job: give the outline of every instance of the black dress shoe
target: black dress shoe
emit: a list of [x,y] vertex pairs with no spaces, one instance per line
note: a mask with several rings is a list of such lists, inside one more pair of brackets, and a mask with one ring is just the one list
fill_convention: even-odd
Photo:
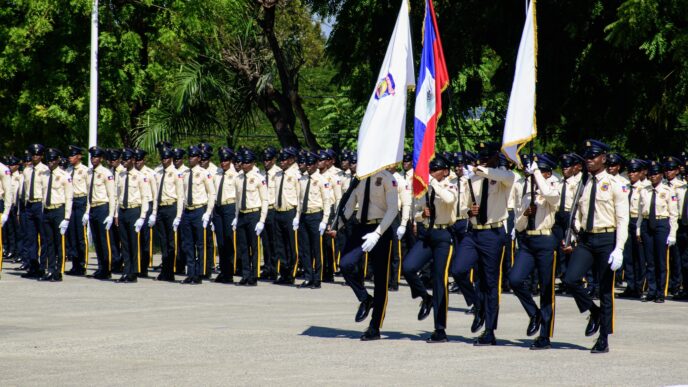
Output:
[[530,347],[531,350],[539,350],[550,349],[551,345],[550,341],[548,337],[539,336],[539,337],[534,340]]
[[642,302],[651,302],[655,301],[656,297],[648,294],[648,295],[643,296],[641,299]]
[[608,344],[607,339],[603,338],[598,338],[598,339],[595,344],[591,349],[591,353],[605,353],[609,352],[609,348]]
[[81,276],[85,275],[85,270],[76,268],[73,268],[71,269],[65,273],[66,275],[75,276]]
[[179,282],[182,284],[193,284],[194,280],[194,278],[192,277],[188,277],[183,280]]
[[249,280],[247,284],[249,286],[257,286],[257,281],[254,277],[254,279]]
[[106,280],[111,279],[111,275],[110,273],[100,272],[102,273],[94,274],[93,278],[100,280]]
[[680,293],[672,297],[672,300],[681,301],[688,300],[688,291],[683,291]]
[[473,305],[471,305],[465,312],[465,314],[475,314],[476,312],[475,306]]
[[59,282],[63,281],[63,278],[61,273],[53,273],[50,279],[51,282]]
[[664,297],[660,296],[655,299],[655,303],[664,303],[665,301]]
[[30,267],[31,266],[27,263],[25,263],[21,265],[18,269],[19,270],[24,271],[29,269]]
[[538,310],[535,315],[530,317],[530,321],[527,328],[527,336],[532,336],[536,334],[540,327],[542,320],[541,315],[539,310]]
[[472,324],[471,327],[471,332],[474,333],[478,332],[483,326],[485,321],[484,320],[484,316],[480,313],[476,313]]
[[460,287],[458,283],[454,282],[454,284],[453,282],[449,288],[449,293],[456,293],[456,294],[460,293]]
[[299,285],[298,287],[299,289],[308,288],[312,288],[310,287],[314,284],[313,283],[312,281],[305,281]]
[[361,341],[370,341],[377,340],[381,339],[379,330],[371,327],[369,327],[363,334],[360,338]]
[[474,346],[492,346],[496,345],[496,338],[493,332],[491,331],[485,330],[474,342]]
[[193,277],[192,280],[191,284],[195,285],[199,285],[202,284],[203,280],[204,279],[200,276],[195,276],[197,277]]
[[247,278],[242,278],[238,284],[238,285],[243,286],[247,285],[249,281]]
[[138,274],[138,277],[143,278],[147,278],[149,277],[148,272],[142,272]]
[[588,323],[585,330],[585,336],[591,336],[597,333],[600,327],[600,325],[601,317],[599,312],[593,313],[591,312]]
[[428,317],[432,309],[432,297],[426,294],[420,304],[420,308],[417,317],[419,321],[423,320]]
[[313,281],[311,288],[314,289],[320,289],[321,287],[321,282],[319,281]]
[[398,284],[394,284],[389,286],[388,291],[390,291],[394,292],[398,291],[399,287]]
[[52,278],[52,274],[51,273],[47,273],[37,279],[38,281],[45,282],[51,281]]
[[323,278],[322,282],[327,283],[334,283],[334,278],[332,277],[326,277],[324,278]]
[[29,271],[21,275],[21,278],[39,278],[44,276],[46,274],[42,271],[38,270],[29,270]]
[[130,275],[128,276],[127,277],[127,283],[137,283],[137,275]]
[[215,278],[214,282],[219,283],[229,284],[234,282],[232,277],[228,275],[220,274],[219,276]]
[[114,282],[119,283],[125,283],[129,282],[129,278],[128,275],[122,275],[122,276]]
[[[362,302],[360,304],[357,312],[355,316],[355,322],[360,322],[366,319],[373,305],[373,297],[369,296],[368,297],[368,298]],[[378,334],[379,336],[379,331]]]
[[280,277],[278,278],[272,282],[274,283],[272,284],[281,285],[285,283],[285,279],[284,277]]
[[445,330],[435,330],[431,335],[426,341],[428,343],[444,343],[448,342],[448,339]]
[[620,298],[630,298],[628,299],[638,298],[638,293],[634,290],[627,288],[617,296]]

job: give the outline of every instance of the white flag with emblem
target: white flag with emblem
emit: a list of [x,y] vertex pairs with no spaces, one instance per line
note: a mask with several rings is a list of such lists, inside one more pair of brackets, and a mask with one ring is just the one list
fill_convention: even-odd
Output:
[[507,158],[521,166],[521,162],[518,152],[525,144],[535,138],[537,133],[535,110],[536,96],[537,44],[537,32],[535,6],[535,0],[531,0],[528,9],[526,20],[521,39],[517,57],[515,74],[508,106],[502,145],[502,151]]
[[401,6],[396,23],[377,81],[375,88],[370,99],[362,122],[359,130],[357,151],[358,155],[357,176],[363,178],[401,161],[403,156],[408,88],[415,85],[414,67],[409,19],[409,10],[407,0],[403,0]]

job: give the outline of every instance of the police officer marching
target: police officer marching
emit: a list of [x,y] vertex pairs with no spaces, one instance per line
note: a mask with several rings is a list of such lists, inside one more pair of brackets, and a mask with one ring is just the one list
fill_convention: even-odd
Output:
[[[563,175],[558,188],[560,195],[560,200],[557,213],[555,215],[555,224],[552,231],[559,242],[563,241],[569,226],[571,211],[578,188],[582,182],[583,176],[583,165],[585,161],[582,157],[575,153],[568,153],[561,156],[560,161],[561,170]],[[563,278],[570,255],[565,254],[562,249],[562,244],[558,242],[557,251],[557,258],[556,262],[557,266],[557,275]],[[565,286],[562,281],[560,291],[565,292]]]
[[[388,168],[397,183],[399,212],[392,224],[393,233],[392,252],[392,258],[389,282],[389,291],[398,291],[399,283],[402,270],[402,264],[404,253],[402,250],[402,242],[407,232],[412,232],[412,230],[408,230],[411,210],[413,199],[412,182],[407,182],[401,174],[397,172],[397,165]],[[408,250],[412,247],[408,245]]]
[[[186,260],[185,251],[182,244],[181,233],[178,232],[174,234],[177,241],[177,251],[174,262],[175,266],[174,270],[176,274],[185,275],[186,267]],[[186,150],[179,148],[175,148],[172,150],[173,154],[173,164],[179,174],[183,175],[183,178],[186,178],[186,173],[189,169],[184,163],[184,158],[186,154]],[[186,204],[186,196],[184,199]]]
[[251,150],[245,150],[242,155],[242,169],[243,173],[239,174],[235,180],[236,195],[239,200],[235,212],[235,218],[231,225],[236,230],[237,244],[237,254],[242,258],[242,278],[238,285],[257,286],[257,280],[260,276],[260,261],[259,240],[264,227],[268,209],[268,196],[265,178],[255,166],[256,156]]
[[[453,241],[451,229],[456,221],[456,205],[458,194],[458,189],[449,179],[449,164],[444,158],[436,157],[429,164],[430,175],[429,186],[424,197],[418,198],[414,201],[414,210],[417,223],[424,223],[424,227],[419,229],[418,240],[408,253],[403,262],[403,269],[404,275],[411,289],[412,298],[422,297],[420,309],[418,315],[418,320],[423,320],[429,315],[430,311],[434,310],[434,331],[427,341],[429,343],[439,343],[448,341],[445,330],[447,325],[448,295],[448,273],[453,251]],[[433,291],[432,296],[428,295],[426,288],[417,272],[432,260]]]
[[145,227],[146,215],[149,207],[150,197],[150,188],[147,176],[135,168],[134,151],[130,149],[124,149],[121,154],[124,170],[118,173],[116,177],[117,194],[119,210],[115,222],[119,227],[119,232],[121,243],[121,252],[123,263],[123,275],[115,282],[124,283],[132,283],[137,282],[137,277],[141,267],[140,231]]
[[56,149],[50,148],[46,153],[46,159],[48,163],[49,173],[48,177],[43,176],[44,181],[43,212],[41,242],[41,269],[45,274],[37,280],[42,281],[62,281],[62,275],[64,271],[64,265],[66,258],[66,249],[64,236],[67,231],[71,214],[73,193],[71,176],[59,167],[61,153]]
[[45,147],[40,144],[34,144],[29,147],[28,151],[31,157],[31,162],[24,170],[24,188],[20,200],[25,203],[23,232],[25,236],[24,241],[26,258],[28,265],[27,272],[21,275],[24,278],[36,278],[44,276],[45,272],[39,269],[38,249],[39,241],[39,237],[42,231],[43,211],[43,193],[45,189],[44,185],[47,181],[50,174],[48,167],[42,163]]
[[92,167],[88,172],[88,183],[87,206],[81,222],[85,226],[89,223],[95,249],[98,265],[98,269],[94,272],[93,277],[102,280],[110,279],[112,271],[112,243],[110,230],[113,224],[117,206],[117,195],[115,183],[115,178],[110,169],[103,165],[103,160],[105,156],[105,150],[95,145],[89,149]]
[[264,176],[268,195],[268,212],[265,221],[265,229],[264,237],[261,238],[262,242],[264,260],[263,277],[268,280],[276,280],[277,276],[277,265],[278,257],[275,253],[276,246],[275,235],[275,208],[277,192],[276,180],[276,176],[281,170],[276,162],[277,156],[277,152],[274,147],[270,146],[263,151],[263,162],[265,170]]
[[[297,214],[292,227],[298,231],[298,256],[304,272],[304,282],[300,284],[298,288],[320,288],[322,277],[323,254],[321,250],[323,233],[325,232],[331,208],[331,197],[326,187],[328,183],[318,172],[316,154],[309,153],[306,157],[306,171],[299,179],[299,191]],[[294,267],[294,277],[296,272],[296,267]]]
[[660,163],[652,160],[647,173],[650,184],[641,189],[640,193],[638,217],[636,229],[636,235],[644,250],[647,267],[647,274],[648,292],[643,301],[654,301],[658,303],[663,303],[667,294],[669,286],[668,269],[667,265],[668,261],[667,248],[676,244],[677,220],[678,216],[676,203],[678,200],[674,190],[667,185],[663,183],[663,169]]
[[138,148],[134,150],[135,168],[145,176],[147,182],[145,196],[149,199],[148,210],[145,215],[147,222],[141,230],[140,235],[141,265],[138,277],[148,278],[148,269],[152,261],[153,256],[152,241],[153,228],[156,222],[158,207],[157,201],[155,200],[158,196],[158,185],[156,181],[156,172],[145,164],[147,152]]
[[207,232],[215,202],[215,188],[212,180],[213,176],[200,165],[201,150],[195,146],[189,146],[188,151],[189,169],[184,170],[185,209],[181,221],[180,229],[182,246],[186,260],[187,270],[187,278],[183,280],[181,284],[201,284],[208,258]]
[[[520,206],[516,211],[515,230],[522,235],[519,239],[519,248],[509,275],[510,286],[526,311],[530,319],[526,332],[529,337],[535,335],[539,329],[540,335],[532,342],[531,349],[547,349],[551,347],[549,338],[553,335],[554,319],[554,276],[555,272],[554,253],[558,242],[552,231],[560,196],[558,189],[559,181],[552,173],[557,163],[546,155],[538,155],[526,170],[530,178],[525,190]],[[537,269],[540,292],[540,309],[534,303],[527,279]]]
[[156,185],[157,195],[154,199],[157,210],[157,216],[152,219],[149,216],[149,226],[154,227],[154,233],[157,237],[161,251],[162,261],[160,273],[156,279],[160,281],[175,282],[175,261],[180,249],[176,241],[177,231],[180,225],[184,209],[184,174],[179,172],[173,164],[173,153],[170,148],[164,147],[159,150],[161,162],[161,168],[155,172],[154,177]]
[[67,241],[67,255],[72,261],[72,268],[65,274],[69,275],[82,276],[86,274],[86,255],[87,233],[82,221],[87,205],[88,184],[87,180],[88,176],[88,167],[81,163],[83,153],[83,149],[77,146],[70,145],[68,154],[69,158],[69,166],[66,171],[72,179],[73,193],[72,214],[73,218],[70,222],[66,237]]
[[275,197],[275,217],[274,221],[275,239],[275,255],[279,259],[278,268],[279,278],[275,279],[276,284],[290,285],[294,283],[293,271],[297,263],[296,236],[299,227],[294,228],[295,223],[298,227],[299,220],[298,210],[301,187],[299,182],[301,175],[296,164],[297,151],[290,146],[281,150],[277,157],[280,170],[274,175]]
[[232,162],[235,156],[234,152],[229,148],[220,148],[218,153],[220,162],[220,167],[214,177],[214,181],[217,197],[215,203],[215,212],[213,218],[218,248],[220,274],[215,278],[215,282],[222,283],[233,283],[235,251],[234,246],[234,232],[232,228],[232,223],[236,215],[236,193],[235,180],[238,173],[235,169]]
[[640,195],[644,188],[651,184],[646,180],[642,180],[643,175],[647,170],[646,162],[639,159],[632,159],[627,162],[627,168],[629,179],[628,192],[629,202],[629,215],[630,213],[628,232],[631,237],[627,238],[626,245],[624,249],[624,275],[627,286],[625,290],[618,296],[626,298],[640,298],[642,294],[645,281],[646,269],[645,255],[643,246],[637,236],[637,223],[640,211]]
[[[579,201],[575,227],[578,231],[578,245],[573,249],[570,245],[563,249],[565,253],[572,253],[564,280],[568,290],[572,294],[581,313],[590,311],[590,318],[585,330],[585,336],[592,336],[599,331],[599,337],[590,352],[595,353],[609,352],[608,335],[613,333],[613,293],[614,272],[621,267],[623,260],[623,251],[627,236],[629,212],[628,197],[623,185],[605,171],[605,157],[609,149],[607,145],[595,140],[587,140],[583,154],[590,177],[586,183]],[[597,273],[599,280],[600,306],[595,305],[590,295],[582,287],[582,279],[594,265],[597,269]]]

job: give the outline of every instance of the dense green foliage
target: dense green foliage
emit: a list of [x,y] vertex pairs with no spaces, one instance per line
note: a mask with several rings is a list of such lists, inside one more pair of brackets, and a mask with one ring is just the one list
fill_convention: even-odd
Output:
[[[105,146],[140,145],[150,149],[160,138],[186,144],[205,139],[218,144],[258,146],[294,144],[341,147],[355,147],[356,133],[390,36],[401,0],[100,0],[99,141]],[[537,149],[560,151],[593,136],[602,138],[627,153],[681,152],[688,137],[688,0],[540,0],[537,5],[539,44],[538,60]],[[0,0],[0,153],[13,152],[37,140],[64,148],[68,143],[87,143],[90,24],[90,0]],[[499,140],[513,75],[515,58],[525,13],[524,1],[434,0],[452,84],[452,111],[445,111],[439,133],[438,147],[456,149],[456,129],[448,118],[455,112],[469,147],[483,139]],[[421,52],[420,27],[424,11],[424,0],[410,0],[416,60]],[[334,28],[327,42],[314,19],[332,19]],[[408,119],[408,135],[412,135],[412,120]]]

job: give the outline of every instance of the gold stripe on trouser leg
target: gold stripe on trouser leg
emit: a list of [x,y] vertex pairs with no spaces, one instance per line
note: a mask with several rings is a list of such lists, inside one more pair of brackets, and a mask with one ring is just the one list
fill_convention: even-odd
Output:
[[448,274],[450,265],[453,255],[453,246],[451,243],[445,267],[443,279],[445,306],[445,326],[448,313]]
[[61,259],[62,259],[61,264],[61,274],[64,274],[65,265],[66,257],[65,238],[65,235],[61,235],[61,246],[62,250]]
[[137,234],[137,269],[138,269],[137,273],[140,273],[141,271],[141,265],[140,242],[140,232],[135,234]]
[[499,272],[498,293],[498,304],[502,303],[501,302],[502,282],[503,268],[503,264],[505,253],[505,247],[503,247],[500,261],[499,266]]
[[321,269],[320,280],[322,281],[324,269],[323,266],[324,260],[322,244],[322,240],[323,240],[322,236],[319,237],[320,251],[320,257]]
[[378,330],[382,328],[386,313],[386,309],[388,301],[389,279],[391,262],[392,248],[392,242],[391,240],[388,249],[387,267],[385,279],[386,279],[386,283],[384,291],[385,293],[385,299]]
[[236,271],[237,253],[237,247],[236,232],[237,231],[233,230],[233,240],[234,254],[233,267],[233,271],[234,275],[236,275]]
[[295,229],[294,231],[295,237],[296,259],[296,263],[295,261],[293,271],[293,275],[294,279],[296,277],[297,269],[299,264],[298,241],[298,233]]
[[149,227],[150,231],[149,240],[149,268],[153,268],[153,242],[154,232],[153,227]]
[[555,305],[556,307],[555,298],[555,285],[556,271],[557,252],[556,249],[553,253],[552,273],[551,284],[551,316],[549,330],[549,337],[553,337],[553,332],[555,321]]
[[397,285],[400,281],[402,265],[402,256],[401,241],[397,241],[397,245],[399,261],[397,273]]
[[668,293],[668,289],[670,276],[670,250],[671,249],[667,248],[666,255],[666,277],[664,293],[664,297],[667,297]]
[[365,252],[364,265],[363,272],[364,270],[364,281],[366,276],[367,277],[368,258],[368,252]]
[[88,270],[89,260],[89,242],[88,237],[87,226],[83,226],[84,233],[85,247],[85,263],[84,268],[86,272]]
[[469,280],[472,285],[474,282],[474,269],[472,268],[470,269]]
[[173,231],[174,241],[174,252],[173,267],[172,266],[173,275],[176,271],[176,264],[178,252],[177,233],[176,231]]
[[262,242],[260,236],[257,236],[257,261],[256,274],[257,278],[261,278],[260,275],[261,259],[262,251],[261,246]]
[[218,251],[217,244],[216,235],[213,231],[212,235],[213,237],[213,245],[214,249],[213,260],[213,267],[217,266],[217,259]]
[[333,271],[335,272],[337,271],[336,252],[335,243],[335,239],[333,238],[331,238],[332,251],[333,265]]
[[111,272],[111,267],[112,255],[110,238],[108,229],[105,230],[107,246],[108,250],[108,272]]
[[514,259],[515,259],[514,255],[515,249],[515,241],[511,239],[510,250],[511,255],[510,260],[511,264],[510,267],[513,267],[514,263]]
[[38,247],[37,252],[38,250],[38,256],[40,257],[41,252],[42,248],[41,247],[41,235],[39,234],[37,234],[37,239]]
[[340,263],[341,255],[341,251],[338,251],[337,254],[337,264],[339,267]]
[[206,271],[207,245],[206,240],[207,242],[207,229],[203,227],[203,271],[202,269],[203,275],[206,275]]
[[615,272],[614,270],[612,277],[611,297],[612,307],[612,316],[611,331],[608,333],[612,334],[614,333],[615,321],[615,311],[614,313],[615,305],[615,296],[614,292],[615,284]]

